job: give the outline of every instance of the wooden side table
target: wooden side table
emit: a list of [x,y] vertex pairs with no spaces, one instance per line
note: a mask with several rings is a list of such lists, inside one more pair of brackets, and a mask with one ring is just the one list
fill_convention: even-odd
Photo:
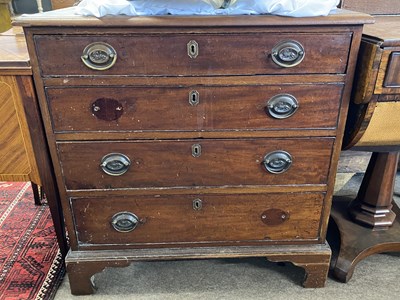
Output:
[[351,279],[356,264],[367,256],[381,252],[400,251],[400,210],[393,201],[394,182],[396,173],[400,147],[400,80],[400,16],[376,16],[376,24],[364,26],[362,42],[360,50],[351,106],[349,112],[344,147],[348,149],[364,150],[373,152],[371,159],[356,199],[336,197],[333,202],[328,238],[330,244],[334,245],[336,226],[340,233],[341,240],[338,249],[334,251],[331,265],[334,274],[339,280],[346,282]]
[[36,204],[40,204],[39,186],[42,185],[34,152],[26,118],[22,104],[20,92],[18,88],[17,77],[19,76],[24,78],[31,75],[31,71],[24,36],[14,28],[0,35],[1,46],[0,53],[0,114],[0,125],[2,129],[0,134],[2,146],[0,152],[0,180],[7,181],[31,181]]
[[32,74],[24,36],[21,29],[14,28],[0,35],[0,127],[0,144],[0,180],[7,181],[31,181],[37,204],[41,202],[37,199],[39,195],[38,186],[42,187],[47,196],[49,206],[53,220],[61,253],[65,256],[68,249],[65,234],[63,217],[59,203],[59,194],[55,182],[52,165],[50,161],[46,141],[43,130],[43,126],[32,78]]

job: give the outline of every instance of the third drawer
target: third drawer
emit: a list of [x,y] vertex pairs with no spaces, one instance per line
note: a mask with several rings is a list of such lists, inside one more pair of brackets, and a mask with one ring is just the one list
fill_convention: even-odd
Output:
[[208,140],[203,139],[185,140],[123,141],[93,142],[61,142],[57,144],[63,174],[67,190],[132,188],[155,187],[249,185],[282,185],[305,184],[326,184],[327,180],[334,138],[297,138],[273,139],[262,138],[258,139],[230,139]]

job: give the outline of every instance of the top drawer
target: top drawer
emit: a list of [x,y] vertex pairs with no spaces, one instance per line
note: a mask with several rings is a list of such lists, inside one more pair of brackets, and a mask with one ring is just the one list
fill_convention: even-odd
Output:
[[310,33],[244,33],[242,34],[183,34],[111,35],[38,35],[34,36],[39,64],[43,76],[88,75],[173,76],[248,75],[265,74],[278,74],[345,73],[351,38],[351,33],[314,34]]

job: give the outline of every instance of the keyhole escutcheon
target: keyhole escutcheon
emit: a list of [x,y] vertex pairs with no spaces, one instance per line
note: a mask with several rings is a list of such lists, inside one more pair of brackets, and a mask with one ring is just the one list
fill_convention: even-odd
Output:
[[199,104],[200,98],[199,92],[195,90],[189,92],[189,104],[193,106],[197,106]]
[[203,205],[202,202],[202,200],[198,198],[197,197],[194,201],[193,199],[193,209],[196,210],[201,210]]
[[192,156],[195,157],[200,157],[201,155],[201,149],[202,149],[200,144],[193,144],[192,147]]
[[194,40],[192,40],[188,42],[187,47],[187,52],[189,57],[194,59],[195,58],[198,56],[199,52],[199,47],[198,43]]

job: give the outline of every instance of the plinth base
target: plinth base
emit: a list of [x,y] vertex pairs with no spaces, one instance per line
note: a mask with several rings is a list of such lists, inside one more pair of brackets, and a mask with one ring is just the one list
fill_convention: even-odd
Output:
[[[397,217],[394,221],[392,226],[385,230],[376,230],[356,223],[350,219],[348,207],[352,199],[348,197],[334,197],[331,213],[330,223],[328,229],[328,234],[327,238],[332,248],[332,252],[331,269],[335,277],[342,282],[348,282],[352,277],[355,267],[359,261],[373,254],[385,252],[389,252],[400,251],[400,211],[397,205],[393,203],[393,210]],[[340,237],[340,244],[337,240],[337,230],[339,231]]]
[[67,271],[70,283],[71,293],[75,295],[84,295],[93,294],[95,287],[92,278],[93,275],[100,272],[107,267],[124,267],[135,261],[190,259],[221,258],[250,257],[266,257],[268,260],[276,262],[291,262],[295,265],[305,269],[305,277],[302,285],[307,288],[313,288],[324,287],[329,269],[329,264],[331,256],[331,251],[329,246],[326,242],[325,244],[302,245],[241,246],[180,248],[144,249],[116,250],[74,251],[70,250],[66,258]]

